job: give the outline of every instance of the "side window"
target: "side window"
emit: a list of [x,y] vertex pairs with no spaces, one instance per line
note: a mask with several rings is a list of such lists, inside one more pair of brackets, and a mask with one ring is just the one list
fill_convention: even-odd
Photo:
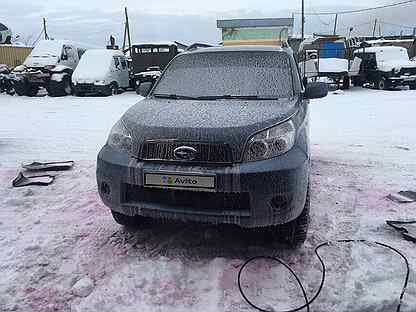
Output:
[[79,60],[80,58],[81,60],[82,55],[84,54],[86,50],[81,48],[78,48],[77,51]]
[[127,62],[125,58],[123,57],[119,59],[121,59],[121,63],[120,61],[123,70],[127,69]]
[[61,60],[68,60],[68,56],[67,49],[68,48],[65,44],[62,49],[61,58]]
[[120,69],[120,62],[118,57],[116,56],[113,57],[114,61],[115,68]]

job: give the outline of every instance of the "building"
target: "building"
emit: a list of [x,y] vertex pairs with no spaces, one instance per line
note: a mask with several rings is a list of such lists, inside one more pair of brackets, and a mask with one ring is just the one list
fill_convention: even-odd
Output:
[[222,41],[224,46],[235,45],[281,45],[282,42],[287,42],[293,33],[294,18],[266,18],[264,19],[241,19],[221,20],[217,20],[217,28],[221,29],[222,33]]

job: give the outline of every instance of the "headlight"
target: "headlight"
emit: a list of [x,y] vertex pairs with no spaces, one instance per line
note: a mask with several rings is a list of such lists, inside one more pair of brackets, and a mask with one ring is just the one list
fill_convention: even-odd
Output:
[[105,80],[96,80],[94,84],[97,85],[106,85],[107,84]]
[[244,161],[255,161],[269,159],[283,154],[289,151],[293,146],[295,142],[296,132],[295,126],[291,120],[288,121],[259,133],[250,138],[247,145],[244,156]]
[[115,150],[121,152],[131,153],[132,151],[132,138],[129,132],[125,126],[122,120],[120,119],[113,127],[111,130],[110,134],[107,141],[107,144]]

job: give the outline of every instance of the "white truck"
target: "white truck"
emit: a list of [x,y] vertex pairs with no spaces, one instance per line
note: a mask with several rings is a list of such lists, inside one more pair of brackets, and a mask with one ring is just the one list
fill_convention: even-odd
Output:
[[120,89],[127,89],[129,86],[129,71],[126,57],[120,50],[102,49],[91,49],[86,51],[79,63],[72,76],[72,80],[75,95],[80,96],[87,94],[93,94],[108,95],[117,94]]
[[348,89],[350,80],[348,74],[349,63],[345,56],[345,42],[344,38],[334,37],[319,37],[307,39],[300,44],[298,56],[299,65],[302,76],[304,79],[313,80],[324,78],[327,83],[335,84],[343,89]]
[[404,86],[408,85],[412,90],[416,90],[416,63],[410,60],[406,48],[395,46],[378,46],[374,47],[365,47],[354,51],[353,58],[349,72],[353,85],[357,86],[361,86],[366,83],[372,84],[378,88],[383,90],[393,88],[399,86]]
[[50,96],[62,96],[72,94],[72,88],[71,77],[73,72],[77,66],[81,57],[88,48],[86,45],[81,44],[65,40],[41,40],[35,47],[26,59],[22,65],[16,67],[13,71],[13,76],[15,90],[18,95],[35,96],[41,87],[45,87]]

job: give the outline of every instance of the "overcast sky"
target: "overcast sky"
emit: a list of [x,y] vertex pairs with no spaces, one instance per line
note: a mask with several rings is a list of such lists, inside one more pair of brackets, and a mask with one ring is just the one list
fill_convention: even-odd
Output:
[[[124,13],[124,6],[128,7],[132,38],[132,42],[141,42],[173,40],[181,41],[185,43],[200,42],[215,43],[221,41],[220,34],[216,27],[216,19],[231,18],[291,17],[292,12],[300,11],[300,0],[254,0],[250,1],[238,0],[211,0],[207,1],[187,0],[150,0],[146,1],[88,0],[40,0],[36,1],[22,0],[1,0],[0,11],[0,21],[9,26],[15,34],[19,34],[25,41],[32,42],[37,38],[41,30],[42,17],[46,17],[49,35],[57,39],[69,39],[96,44],[102,46],[106,43],[110,34],[115,36],[118,44],[122,44]],[[411,26],[416,26],[416,3],[395,8],[391,8],[362,14],[343,15],[339,19],[338,27],[340,35],[346,35],[350,26],[354,26],[353,35],[369,35],[372,31],[373,24],[376,17],[382,22],[380,31],[384,34],[403,33],[412,33],[412,29],[388,24],[397,24]],[[335,5],[336,0],[305,0],[307,12],[328,11],[368,7],[395,2],[399,0],[372,0],[350,1],[350,5]],[[332,32],[334,16],[311,17],[306,18],[306,29],[308,33],[319,32]],[[299,32],[300,25],[297,21],[294,32]]]

